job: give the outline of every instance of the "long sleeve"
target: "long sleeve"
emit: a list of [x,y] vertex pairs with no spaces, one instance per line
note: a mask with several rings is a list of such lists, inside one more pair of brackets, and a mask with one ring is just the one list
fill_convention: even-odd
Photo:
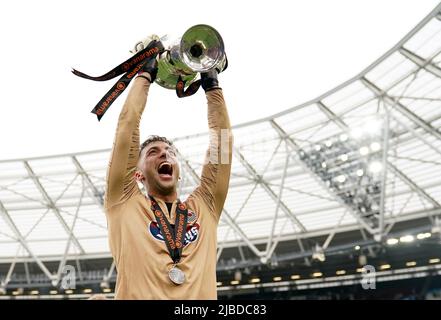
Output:
[[208,109],[208,122],[210,133],[210,142],[203,168],[200,183],[191,196],[201,198],[205,202],[212,213],[214,214],[217,221],[219,220],[228,191],[231,169],[233,139],[230,122],[222,91],[221,89],[215,89],[206,93]]
[[135,78],[119,117],[115,138],[112,150],[107,173],[105,201],[105,207],[109,208],[124,201],[137,192],[139,192],[134,176],[139,156],[140,141],[139,136],[139,126],[142,114],[146,104],[150,83],[144,78]]

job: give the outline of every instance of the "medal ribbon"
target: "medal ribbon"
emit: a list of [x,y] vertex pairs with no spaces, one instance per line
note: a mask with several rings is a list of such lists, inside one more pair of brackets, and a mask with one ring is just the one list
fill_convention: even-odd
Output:
[[169,222],[158,203],[156,201],[150,194],[149,196],[151,203],[151,208],[156,218],[161,234],[163,237],[170,255],[174,263],[176,264],[180,261],[183,247],[184,247],[184,242],[187,224],[188,209],[185,203],[181,203],[179,198],[177,202],[175,224],[174,233],[172,230],[171,226]]

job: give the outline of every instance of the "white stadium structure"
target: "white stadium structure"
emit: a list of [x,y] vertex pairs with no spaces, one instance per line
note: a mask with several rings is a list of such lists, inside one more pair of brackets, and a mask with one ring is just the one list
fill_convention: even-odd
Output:
[[[369,293],[361,291],[360,283],[367,265],[375,268],[378,285],[386,297],[400,298],[396,292],[389,293],[390,286],[401,288],[402,297],[424,298],[440,296],[441,280],[441,4],[397,44],[355,77],[314,99],[269,117],[235,126],[233,130],[235,141],[230,188],[218,230],[218,294],[221,299],[242,297],[291,298],[327,297],[365,298]],[[86,298],[94,293],[103,293],[112,298],[116,272],[109,250],[103,200],[106,171],[110,150],[98,150],[92,152],[0,161],[0,299],[35,298]],[[182,175],[179,191],[184,199],[197,185],[208,141],[208,134],[202,133],[173,139],[179,151]],[[74,269],[76,289],[63,290],[62,284],[68,266]]]

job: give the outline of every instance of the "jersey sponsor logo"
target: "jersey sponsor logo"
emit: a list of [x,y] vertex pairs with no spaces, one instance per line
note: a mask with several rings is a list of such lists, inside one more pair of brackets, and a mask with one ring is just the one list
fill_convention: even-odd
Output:
[[198,218],[197,214],[194,212],[190,210],[188,210],[187,221],[187,223],[192,224],[196,222]]
[[[193,242],[197,240],[199,235],[199,231],[200,227],[199,224],[196,223],[192,225],[187,225],[184,241],[184,247]],[[155,221],[151,221],[149,225],[149,231],[152,236],[156,239],[160,241],[164,241],[164,237],[162,235],[158,226],[158,223]],[[174,225],[171,225],[172,231],[173,233],[174,231]]]

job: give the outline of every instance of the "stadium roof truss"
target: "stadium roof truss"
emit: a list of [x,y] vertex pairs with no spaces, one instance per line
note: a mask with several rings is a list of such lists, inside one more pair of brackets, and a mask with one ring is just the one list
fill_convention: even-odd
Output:
[[[233,132],[235,140],[230,188],[218,230],[218,259],[224,248],[246,246],[263,262],[271,258],[281,241],[298,240],[301,248],[301,240],[321,235],[327,237],[321,248],[326,251],[336,233],[359,229],[377,240],[384,239],[397,222],[427,217],[428,226],[436,224],[441,213],[441,27],[441,4],[393,48],[355,77],[315,99],[270,117],[235,126]],[[109,149],[90,152],[35,158],[0,161],[0,262],[12,264],[8,274],[2,277],[4,285],[8,282],[16,263],[22,261],[35,262],[50,280],[59,281],[62,268],[68,259],[89,259],[110,256],[107,240],[107,225],[102,206]],[[185,198],[198,184],[209,138],[207,133],[174,139],[181,163],[182,179],[179,187],[181,198]],[[58,273],[52,273],[45,266],[46,260],[59,261]]]

